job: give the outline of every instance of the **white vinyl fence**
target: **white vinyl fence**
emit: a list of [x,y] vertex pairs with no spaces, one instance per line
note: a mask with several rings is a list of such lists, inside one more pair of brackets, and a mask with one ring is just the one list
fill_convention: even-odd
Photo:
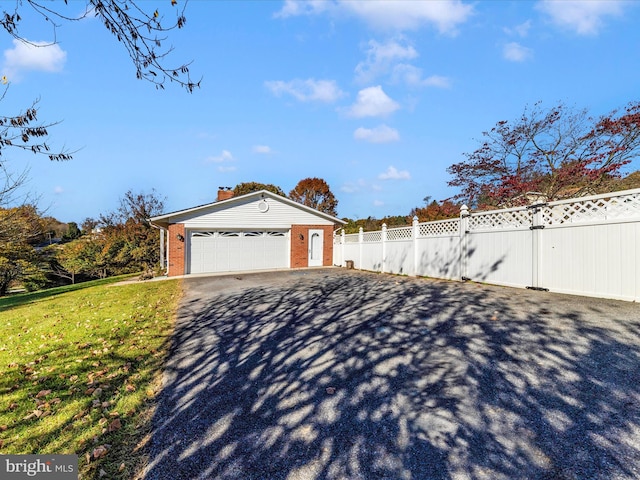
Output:
[[471,213],[463,206],[460,218],[420,224],[415,218],[412,226],[388,229],[383,225],[382,231],[335,235],[334,240],[334,265],[345,266],[347,261],[353,261],[355,269],[456,280],[469,280],[508,286],[529,288],[596,297],[640,301],[640,189],[624,191],[508,209]]

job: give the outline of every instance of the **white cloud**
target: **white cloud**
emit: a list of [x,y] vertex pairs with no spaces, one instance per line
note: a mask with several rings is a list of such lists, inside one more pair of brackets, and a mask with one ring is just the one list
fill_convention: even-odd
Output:
[[323,13],[333,7],[332,3],[326,0],[285,0],[282,9],[273,15],[277,18],[285,18],[293,16],[306,15],[311,15]]
[[282,81],[269,81],[265,82],[265,86],[277,97],[287,94],[292,96],[299,101],[304,102],[316,101],[326,103],[333,103],[346,94],[339,89],[336,82],[332,80],[316,80],[311,78],[306,80],[296,79],[288,82]]
[[623,14],[623,5],[629,5],[628,2],[617,0],[570,0],[560,1],[542,0],[537,5],[537,9],[541,11],[549,17],[551,21],[562,27],[568,28],[581,35],[594,35],[598,33],[602,26],[606,17],[617,17]]
[[385,205],[384,204],[384,202],[380,200],[377,200],[377,199],[373,201],[373,205],[377,207]]
[[387,76],[392,83],[403,83],[412,87],[427,87],[432,86],[448,88],[451,84],[446,77],[434,75],[424,79],[422,69],[406,62],[417,58],[419,54],[413,46],[407,43],[403,37],[399,37],[384,43],[380,43],[374,40],[369,41],[365,50],[366,58],[355,67],[356,83],[370,83],[378,77]]
[[57,187],[54,187],[53,193],[57,195],[62,194],[64,191],[63,187],[59,186],[55,186]]
[[236,170],[238,169],[234,166],[218,166],[217,169],[219,172],[224,173],[231,172]]
[[422,69],[408,64],[398,64],[393,68],[392,80],[396,83],[403,83],[413,87],[427,87],[450,88],[451,82],[449,78],[437,75],[433,75],[426,78],[423,77]]
[[382,44],[374,40],[370,40],[366,49],[366,60],[359,63],[355,69],[357,82],[366,83],[370,82],[379,76],[384,75],[391,71],[395,62],[410,60],[418,57],[418,53],[413,46],[407,44],[403,44],[403,38],[388,41],[387,43]]
[[523,38],[528,36],[529,31],[533,25],[530,19],[512,28],[505,27],[503,31],[509,35],[513,35],[518,36]]
[[348,182],[342,185],[340,188],[341,191],[347,193],[355,193],[367,188],[367,182],[362,178],[354,182]]
[[433,25],[442,33],[456,33],[457,26],[465,22],[471,15],[473,11],[472,5],[466,4],[459,0],[425,1],[403,0],[352,1],[344,0],[339,3],[374,28],[405,30],[415,30],[424,25]]
[[374,1],[352,0],[286,0],[282,8],[275,16],[284,18],[301,15],[315,15],[329,13],[335,17],[355,16],[375,29],[414,30],[424,26],[434,26],[442,33],[448,33],[455,34],[459,25],[465,22],[473,13],[473,6],[458,0],[423,1],[407,0],[378,0]]
[[355,139],[375,143],[387,143],[397,141],[400,139],[398,131],[384,124],[372,129],[361,127],[355,130],[353,135]]
[[340,190],[345,193],[355,193],[359,191],[359,190],[358,186],[352,183],[346,183],[340,187]]
[[270,154],[272,153],[272,149],[268,146],[264,145],[255,145],[252,149],[254,153],[261,154]]
[[226,150],[223,150],[221,154],[217,156],[212,156],[208,157],[205,161],[208,163],[217,163],[230,162],[235,160],[233,156],[230,151]]
[[385,116],[392,113],[400,108],[399,104],[386,95],[380,85],[372,87],[369,87],[359,91],[357,97],[356,102],[346,110],[346,115],[357,118]]
[[56,44],[51,44],[48,42],[32,42],[26,43],[14,38],[13,43],[14,47],[4,51],[4,57],[3,74],[7,76],[10,81],[19,80],[25,72],[32,71],[42,71],[52,73],[56,73],[62,71],[68,54]]
[[407,170],[403,170],[399,171],[393,166],[389,166],[386,171],[378,175],[379,180],[408,180],[411,178],[410,174]]
[[503,50],[503,54],[504,58],[510,61],[517,62],[522,62],[528,60],[533,54],[532,50],[519,44],[515,42],[510,42],[504,46]]

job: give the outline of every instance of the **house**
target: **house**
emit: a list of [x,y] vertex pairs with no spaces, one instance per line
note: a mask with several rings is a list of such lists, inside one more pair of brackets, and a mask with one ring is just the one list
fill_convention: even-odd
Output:
[[[154,217],[149,220],[161,233],[161,264],[167,266],[167,276],[195,274],[297,268],[333,265],[333,232],[335,227],[343,225],[344,221],[268,191],[264,190],[234,197],[231,190],[219,189],[216,202]],[[164,252],[168,252],[166,264]]]

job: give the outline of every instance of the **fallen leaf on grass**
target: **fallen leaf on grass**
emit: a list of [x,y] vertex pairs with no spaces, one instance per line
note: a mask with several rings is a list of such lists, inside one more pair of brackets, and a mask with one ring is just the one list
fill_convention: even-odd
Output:
[[7,425],[0,425],[0,431],[5,431],[9,428],[8,427]]
[[30,420],[37,417],[38,416],[42,415],[41,414],[42,413],[38,411],[40,414],[40,415],[38,415],[35,413],[36,411],[34,411],[32,412],[24,417],[23,416],[23,420]]
[[85,416],[87,412],[86,410],[85,410],[80,411],[80,412],[73,416],[73,420],[77,420]]
[[91,457],[94,460],[98,459],[106,455],[108,451],[107,447],[105,445],[101,445],[93,449],[93,451]]
[[119,418],[117,418],[111,422],[108,427],[108,432],[113,432],[119,430],[122,426],[121,422]]
[[327,387],[326,389],[326,393],[331,395],[335,394],[336,388],[334,387]]
[[125,468],[125,463],[121,463],[118,469],[118,472],[122,472]]
[[126,391],[128,392],[132,392],[136,390],[136,387],[130,384],[126,384],[125,387]]

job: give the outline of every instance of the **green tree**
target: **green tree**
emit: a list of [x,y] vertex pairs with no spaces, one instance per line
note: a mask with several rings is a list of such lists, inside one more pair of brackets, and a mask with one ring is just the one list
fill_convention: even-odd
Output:
[[41,270],[41,260],[34,247],[41,237],[43,229],[42,220],[35,207],[29,205],[0,210],[0,295],[5,295],[13,282],[27,282],[30,289],[40,284],[46,283],[46,277]]
[[67,231],[62,237],[62,241],[66,242],[79,238],[82,234],[82,233],[77,224],[78,223],[73,222],[69,222],[67,225]]
[[246,182],[238,184],[233,188],[234,196],[238,196],[247,194],[262,190],[266,190],[281,196],[286,197],[286,195],[282,189],[278,186],[271,184],[266,184],[255,182]]
[[289,198],[297,202],[333,216],[337,216],[337,210],[338,201],[335,197],[326,181],[322,179],[313,177],[315,178],[306,178],[300,181],[289,194]]
[[130,190],[120,200],[120,205],[116,211],[100,215],[100,222],[101,232],[97,237],[103,242],[102,255],[105,260],[106,268],[118,273],[123,273],[144,270],[153,270],[159,263],[159,230],[151,226],[149,218],[162,214],[164,209],[164,200],[160,198],[154,190],[150,193],[135,193]]
[[90,272],[92,265],[86,251],[87,242],[83,239],[78,239],[62,245],[56,245],[52,247],[54,249],[54,257],[51,266],[54,275],[70,280],[72,284],[75,284],[77,275]]

